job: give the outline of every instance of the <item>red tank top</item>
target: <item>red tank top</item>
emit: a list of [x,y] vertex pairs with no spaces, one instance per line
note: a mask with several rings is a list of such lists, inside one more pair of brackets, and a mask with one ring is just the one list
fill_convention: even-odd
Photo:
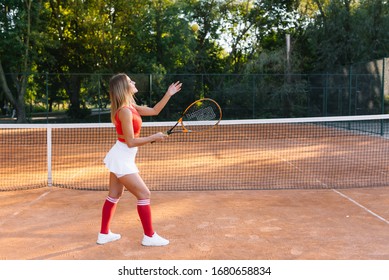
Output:
[[[119,118],[118,113],[122,108],[128,108],[131,110],[133,119],[132,122],[133,122],[133,126],[134,134],[135,138],[139,137],[142,124],[142,120],[140,115],[136,109],[132,106],[126,106],[121,108],[116,112],[115,117],[115,125],[116,131],[118,135],[123,135],[123,131],[121,122]],[[121,142],[125,142],[125,139],[119,138],[117,139]]]

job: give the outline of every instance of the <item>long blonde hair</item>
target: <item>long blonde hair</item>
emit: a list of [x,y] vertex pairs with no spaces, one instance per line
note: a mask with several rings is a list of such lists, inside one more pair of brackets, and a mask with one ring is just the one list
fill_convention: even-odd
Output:
[[109,92],[111,104],[111,120],[115,125],[115,117],[117,110],[126,105],[134,104],[135,102],[134,98],[134,94],[131,90],[129,78],[125,73],[120,73],[115,75],[110,79],[109,86]]

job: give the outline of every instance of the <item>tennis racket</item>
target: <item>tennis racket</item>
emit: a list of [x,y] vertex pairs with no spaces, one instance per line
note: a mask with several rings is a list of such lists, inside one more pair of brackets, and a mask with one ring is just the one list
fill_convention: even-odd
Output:
[[167,135],[170,135],[174,133],[186,133],[203,132],[211,129],[218,125],[222,117],[222,112],[221,108],[217,102],[212,99],[208,98],[204,98],[196,101],[189,105],[182,114],[177,123],[166,132]]

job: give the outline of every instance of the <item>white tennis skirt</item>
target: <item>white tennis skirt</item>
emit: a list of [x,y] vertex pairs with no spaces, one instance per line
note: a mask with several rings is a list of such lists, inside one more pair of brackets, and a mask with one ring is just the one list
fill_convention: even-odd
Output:
[[138,173],[139,171],[135,163],[135,160],[138,149],[137,147],[129,148],[126,143],[121,142],[117,140],[105,157],[104,162],[107,168],[113,173],[122,175],[129,174]]

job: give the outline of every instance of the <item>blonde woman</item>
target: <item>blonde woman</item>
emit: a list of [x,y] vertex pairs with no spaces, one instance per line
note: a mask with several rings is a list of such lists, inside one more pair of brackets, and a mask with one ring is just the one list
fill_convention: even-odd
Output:
[[145,246],[163,246],[169,244],[169,241],[159,236],[153,229],[150,202],[150,191],[140,176],[135,161],[138,147],[153,142],[163,141],[167,135],[161,132],[145,137],[140,137],[140,132],[142,124],[141,116],[154,116],[159,114],[172,96],[181,90],[182,83],[178,82],[171,84],[162,99],[153,107],[138,106],[134,100],[134,96],[138,91],[134,82],[125,74],[117,74],[110,79],[109,91],[111,103],[111,120],[116,128],[117,136],[117,140],[104,159],[105,166],[110,170],[109,185],[109,192],[102,209],[102,217],[100,233],[98,235],[97,244],[104,244],[120,239],[122,235],[110,232],[110,223],[114,215],[117,204],[124,191],[124,187],[137,198],[137,209],[141,222],[143,228],[144,234],[141,244]]

